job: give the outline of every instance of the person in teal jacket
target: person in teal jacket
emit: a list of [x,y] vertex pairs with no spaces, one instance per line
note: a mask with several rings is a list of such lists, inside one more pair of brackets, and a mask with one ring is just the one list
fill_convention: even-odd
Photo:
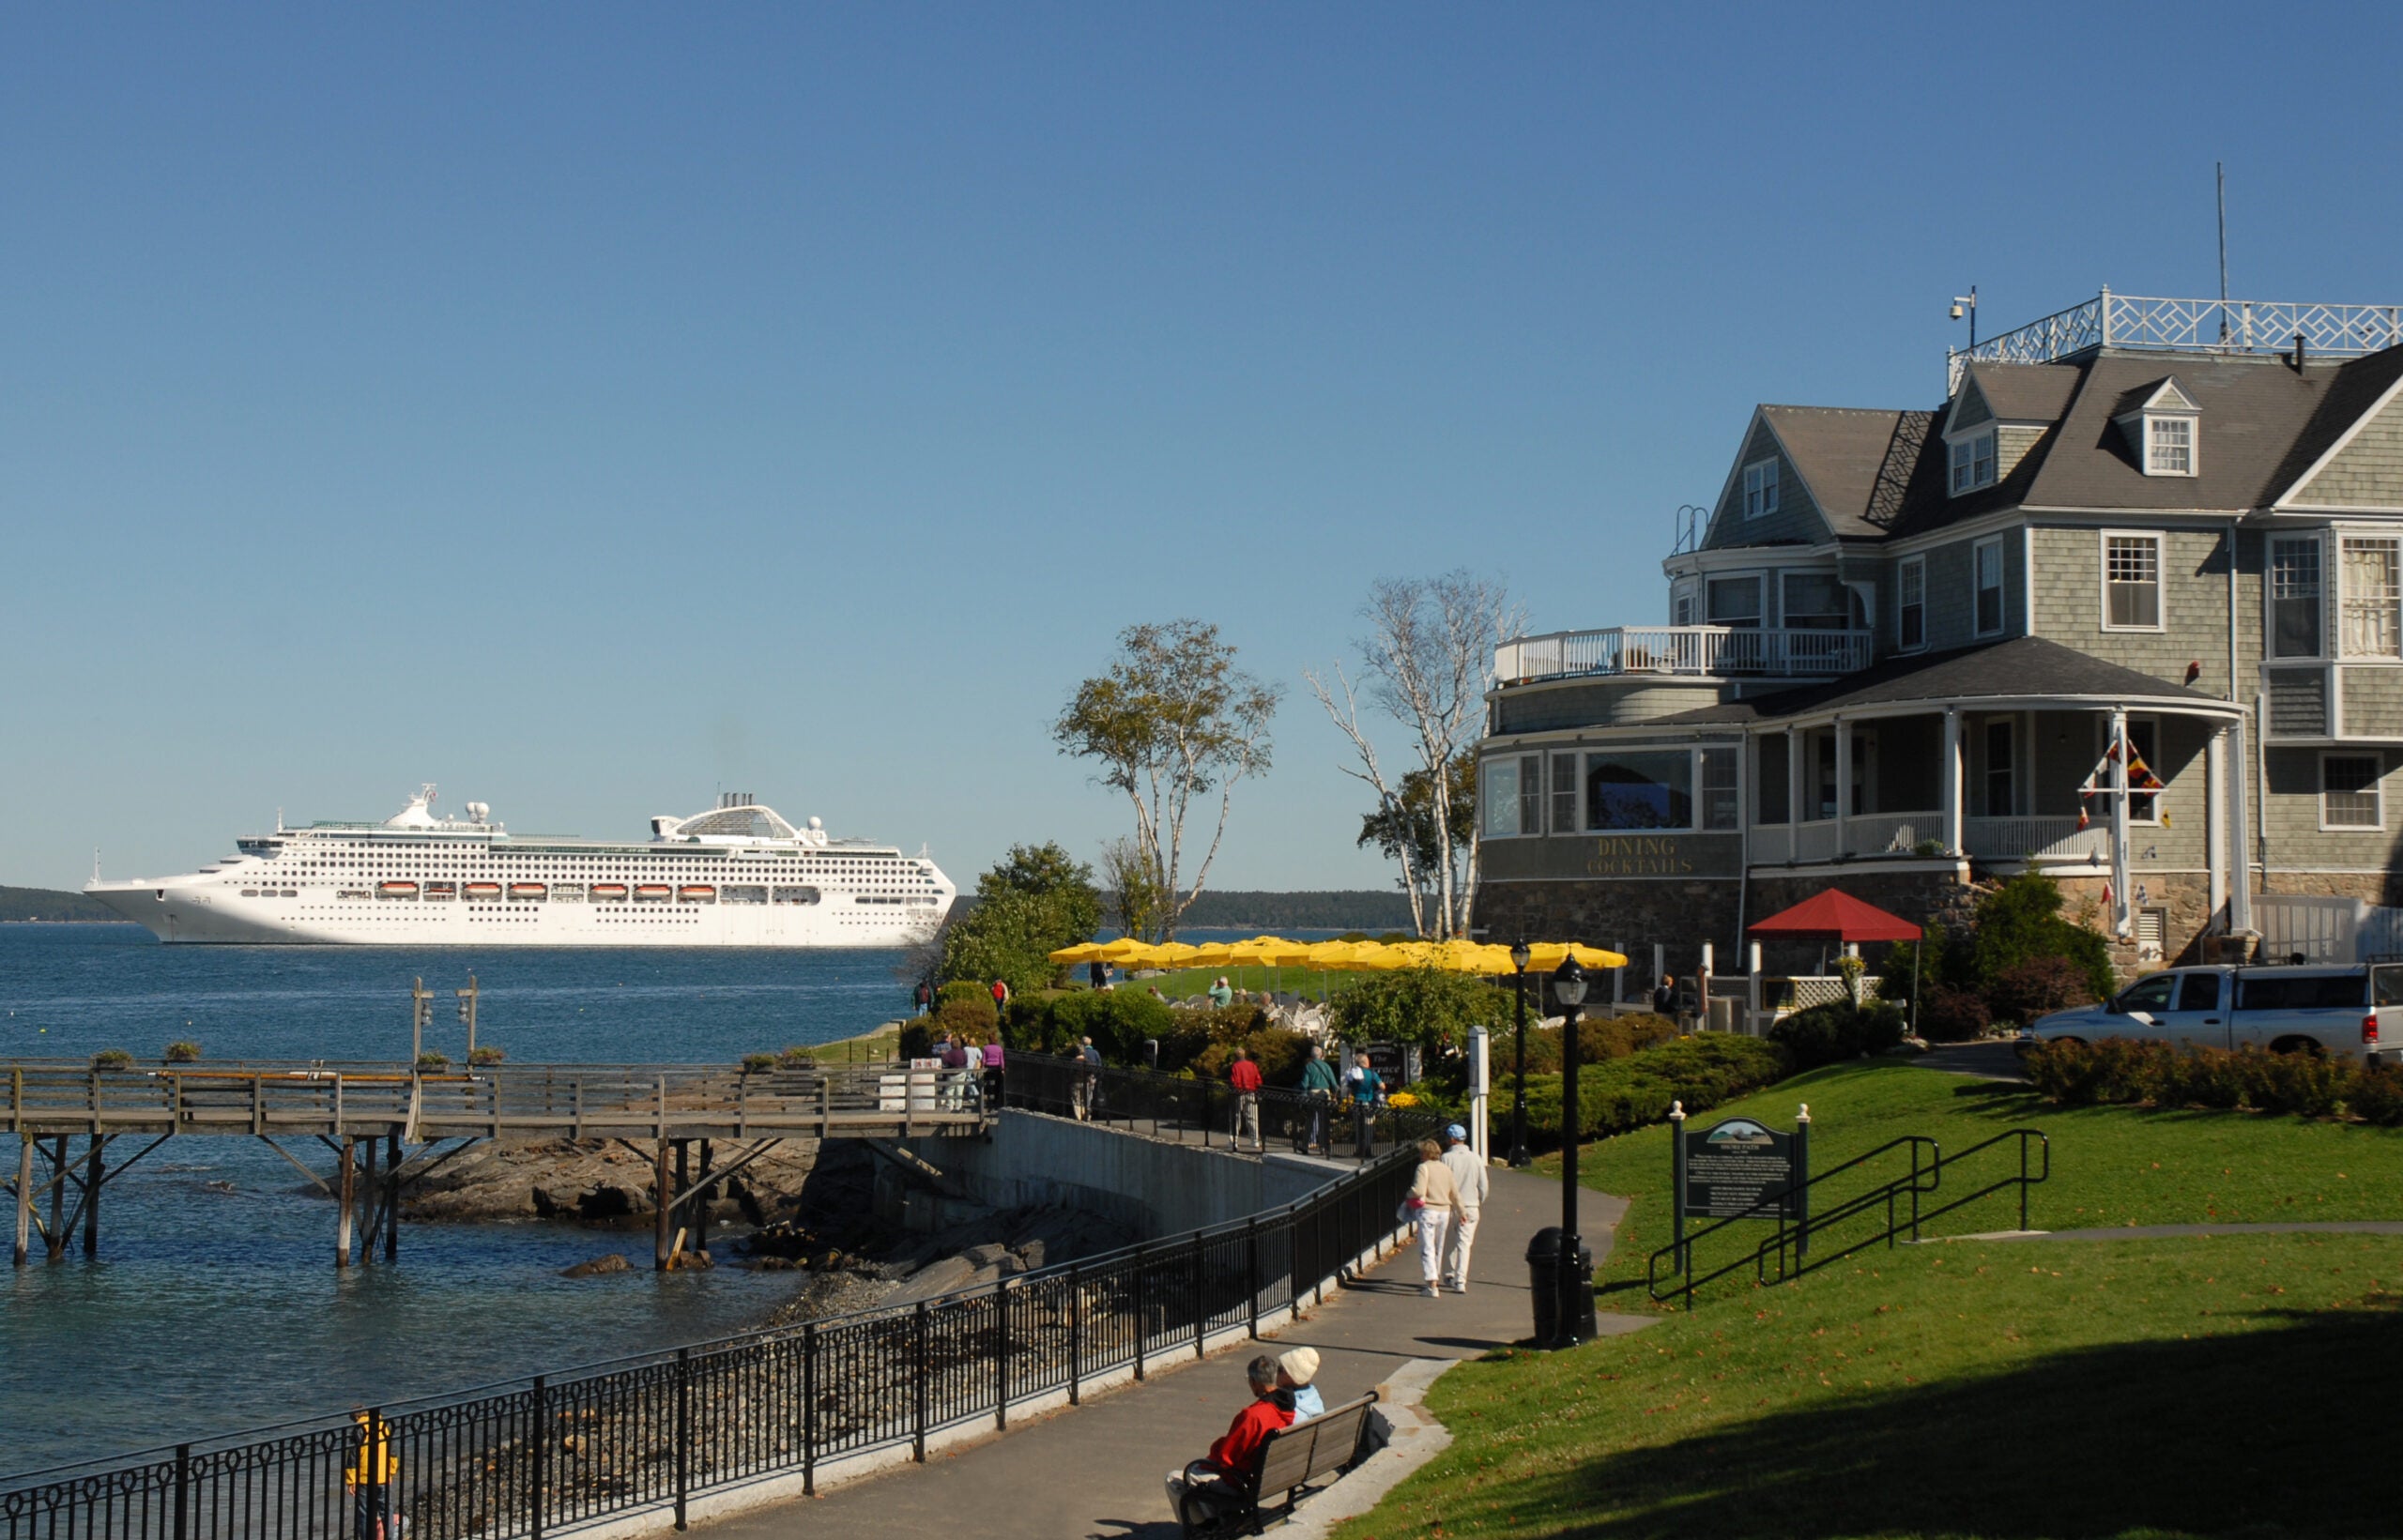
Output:
[[1361,1052],[1356,1057],[1355,1064],[1347,1076],[1354,1110],[1355,1139],[1355,1157],[1365,1161],[1372,1155],[1373,1121],[1376,1110],[1385,1102],[1385,1090],[1384,1083],[1374,1069],[1369,1053]]
[[1325,1059],[1324,1046],[1313,1043],[1298,1087],[1309,1100],[1303,1153],[1317,1153],[1322,1148],[1328,1156],[1332,1154],[1331,1133],[1329,1126],[1331,1105],[1341,1092],[1337,1074]]

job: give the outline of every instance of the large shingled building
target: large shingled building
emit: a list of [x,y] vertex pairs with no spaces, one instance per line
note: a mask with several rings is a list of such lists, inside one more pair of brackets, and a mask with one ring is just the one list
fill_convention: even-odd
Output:
[[1604,941],[1676,938],[1680,972],[1705,938],[1731,967],[1743,924],[1832,883],[1906,914],[1952,907],[1974,877],[2034,868],[2055,874],[2136,963],[2195,955],[2255,930],[2255,894],[2334,894],[2403,905],[2395,818],[2383,798],[2403,745],[2403,310],[2135,298],[2105,294],[1951,358],[1949,397],[1931,410],[1758,406],[1712,507],[1665,560],[1667,622],[1516,638],[1500,648],[1479,767],[1483,874],[1477,921],[1490,936],[1573,935]]

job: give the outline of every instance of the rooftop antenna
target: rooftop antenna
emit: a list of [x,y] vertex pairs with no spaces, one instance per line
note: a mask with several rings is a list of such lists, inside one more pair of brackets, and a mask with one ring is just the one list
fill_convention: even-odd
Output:
[[1973,284],[1967,296],[1954,296],[1950,312],[1950,319],[1960,322],[1966,315],[1969,325],[1969,348],[1973,351],[1976,344],[1976,313],[1978,303],[1978,287]]
[[2226,224],[2225,174],[2224,162],[2214,161],[2217,195],[2217,223],[2220,287],[2220,341],[2226,343],[2230,334],[2228,316],[2228,289]]

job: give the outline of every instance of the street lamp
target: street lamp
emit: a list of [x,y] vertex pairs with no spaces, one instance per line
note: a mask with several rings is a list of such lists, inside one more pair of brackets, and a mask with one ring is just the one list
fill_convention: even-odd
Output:
[[1561,1108],[1563,1128],[1561,1249],[1558,1273],[1560,1299],[1555,1346],[1572,1346],[1583,1313],[1582,1242],[1578,1230],[1577,1155],[1580,1127],[1578,1099],[1578,1027],[1588,981],[1571,950],[1553,975],[1554,992],[1565,1010],[1562,1047],[1563,1074]]
[[1531,959],[1531,950],[1523,938],[1510,947],[1509,955],[1513,965],[1516,1003],[1516,1089],[1512,1122],[1512,1141],[1507,1163],[1511,1168],[1523,1168],[1531,1163],[1525,1141],[1526,1014],[1524,994],[1525,971]]

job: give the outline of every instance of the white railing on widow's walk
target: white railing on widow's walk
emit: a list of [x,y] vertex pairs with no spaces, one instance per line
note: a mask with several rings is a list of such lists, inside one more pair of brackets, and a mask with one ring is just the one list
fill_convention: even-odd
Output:
[[1971,362],[2044,364],[2098,347],[2141,351],[2240,354],[2284,352],[2302,335],[2306,354],[2357,356],[2403,343],[2403,306],[2154,297],[2117,295],[2105,288],[2096,297],[1948,355],[1948,389],[1957,389],[1964,368]]
[[2106,822],[2097,820],[2080,831],[2075,816],[1974,816],[1964,819],[1964,844],[1968,855],[1984,860],[2065,861],[2108,861],[2109,830]]
[[1873,660],[1872,634],[1864,630],[1772,629],[1719,626],[1606,627],[1518,638],[1496,648],[1493,677],[1503,685],[1584,675],[1661,675],[1703,678],[1745,675],[1830,677],[1866,668]]

